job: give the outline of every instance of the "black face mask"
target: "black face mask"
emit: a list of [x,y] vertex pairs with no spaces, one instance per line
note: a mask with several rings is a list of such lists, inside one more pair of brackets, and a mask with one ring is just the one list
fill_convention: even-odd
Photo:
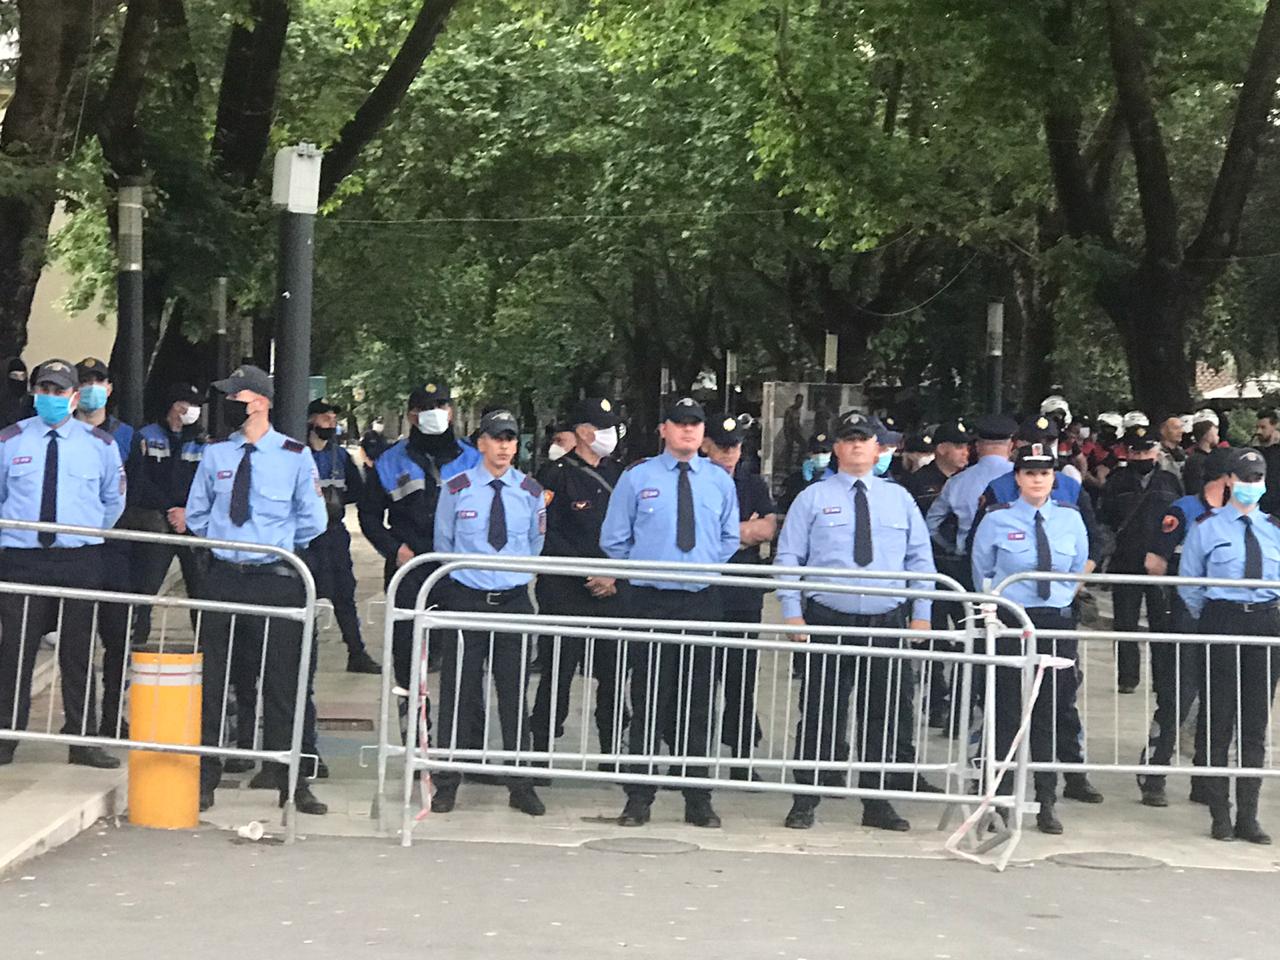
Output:
[[315,426],[311,428],[314,435],[323,441],[328,442],[333,438],[336,432],[336,428],[332,427],[323,427]]
[[224,398],[221,402],[224,420],[229,431],[233,432],[240,429],[247,419],[247,402],[239,401]]
[[1144,476],[1152,472],[1157,465],[1155,460],[1131,460],[1129,463],[1129,468],[1139,475]]
[[10,395],[14,397],[20,397],[28,394],[28,382],[24,379],[20,380],[8,379],[8,390]]

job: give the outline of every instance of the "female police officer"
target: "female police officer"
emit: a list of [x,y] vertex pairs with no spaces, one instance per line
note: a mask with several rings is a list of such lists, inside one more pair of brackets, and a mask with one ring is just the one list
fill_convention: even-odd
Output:
[[[1052,500],[1056,459],[1047,444],[1033,443],[1019,450],[1014,465],[1020,496],[1016,501],[991,508],[978,525],[972,545],[973,584],[997,583],[1016,573],[1032,571],[1081,573],[1088,559],[1088,535],[1078,508]],[[1055,759],[1055,732],[1059,746],[1077,740],[1081,731],[1075,705],[1078,678],[1075,669],[1054,670],[1052,688],[1041,693],[1033,706],[1030,742],[1032,761],[1045,762]],[[1037,629],[1071,629],[1077,625],[1073,605],[1077,585],[1069,581],[1019,581],[1004,591],[1006,596],[1024,607]],[[996,755],[1006,756],[1021,721],[1021,674],[1014,668],[999,668],[996,672]],[[1052,772],[1035,773],[1036,798],[1040,805],[1036,823],[1042,832],[1059,835],[1063,829],[1054,812],[1057,776]],[[1038,651],[1075,660],[1077,653],[1076,640],[1039,640]],[[998,653],[1021,653],[1021,640],[1011,638],[998,641]],[[1066,758],[1075,752],[1062,746],[1056,752]]]

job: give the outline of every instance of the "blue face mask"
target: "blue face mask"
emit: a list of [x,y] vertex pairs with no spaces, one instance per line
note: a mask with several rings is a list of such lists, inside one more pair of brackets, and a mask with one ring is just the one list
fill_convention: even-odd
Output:
[[1265,482],[1248,483],[1244,482],[1236,482],[1232,488],[1232,497],[1243,506],[1251,506],[1259,502],[1266,490]]
[[34,398],[36,412],[43,422],[50,426],[54,426],[65,420],[71,414],[71,397],[47,394],[36,394]]
[[888,472],[892,462],[893,452],[889,451],[880,454],[874,466],[874,472],[876,476],[882,476]]
[[81,387],[79,407],[86,411],[95,411],[104,408],[107,402],[108,396],[106,385],[100,384],[89,384]]

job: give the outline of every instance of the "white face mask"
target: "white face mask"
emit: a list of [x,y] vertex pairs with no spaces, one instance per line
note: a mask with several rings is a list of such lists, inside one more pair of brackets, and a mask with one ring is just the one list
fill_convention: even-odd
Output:
[[607,457],[616,449],[618,442],[618,433],[616,427],[601,429],[596,431],[595,439],[589,445],[592,452],[601,457]]
[[445,433],[449,426],[448,411],[444,407],[420,412],[417,419],[418,429],[426,435],[439,435]]
[[548,452],[548,458],[552,461],[556,461],[565,456],[568,450],[556,443],[552,443],[549,447]]
[[188,426],[195,424],[200,418],[202,410],[201,406],[197,405],[190,405],[187,409],[181,416],[181,424]]
[[1091,435],[1091,428],[1087,427],[1081,427],[1079,430],[1079,436],[1080,440],[1084,441],[1089,439]]
[[829,465],[831,458],[831,453],[827,452],[823,452],[812,455],[812,460],[817,468],[824,469]]

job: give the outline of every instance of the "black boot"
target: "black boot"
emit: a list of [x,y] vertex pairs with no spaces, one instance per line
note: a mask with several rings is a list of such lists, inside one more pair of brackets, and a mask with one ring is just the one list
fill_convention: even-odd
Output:
[[94,746],[74,746],[69,748],[68,763],[100,769],[118,769],[121,765],[120,759],[111,755],[101,748]]
[[1214,840],[1229,842],[1235,839],[1235,830],[1231,818],[1230,804],[1216,803],[1210,807],[1211,818],[1211,835]]
[[532,785],[519,785],[511,788],[509,798],[509,806],[527,815],[536,817],[546,814],[545,806],[538,796]]
[[255,761],[245,758],[232,757],[223,761],[223,772],[227,774],[239,774],[249,772],[255,768]]
[[907,832],[910,828],[910,822],[898,815],[890,803],[884,800],[865,800],[861,824],[864,826],[896,832]]
[[1263,830],[1258,821],[1257,816],[1260,788],[1260,782],[1242,779],[1237,782],[1237,814],[1234,831],[1234,837],[1260,845],[1270,845],[1272,841],[1270,835]]
[[806,796],[795,798],[791,809],[784,820],[784,827],[792,829],[811,829],[815,821],[816,798]]
[[351,673],[377,675],[381,673],[381,666],[363,649],[349,653],[346,672]]
[[1141,796],[1141,801],[1143,805],[1160,808],[1167,807],[1168,803],[1164,777],[1154,776],[1140,776],[1138,780]]
[[1102,803],[1104,799],[1103,795],[1091,784],[1085,774],[1073,774],[1065,774],[1064,781],[1063,797],[1085,803],[1096,804]]
[[12,740],[0,740],[0,766],[11,764],[14,759],[17,743]]
[[[308,785],[304,782],[299,782],[295,794],[295,807],[299,813],[320,816],[327,814],[329,808],[315,796]],[[283,807],[287,798],[286,793],[282,791],[279,800],[279,806]]]
[[696,795],[685,799],[685,812],[684,819],[685,823],[704,828],[720,828],[721,820],[712,807],[709,796]]
[[1063,825],[1056,816],[1056,803],[1051,799],[1040,801],[1040,809],[1036,817],[1037,828],[1043,833],[1050,835],[1061,835],[1064,831]]
[[431,800],[431,812],[439,814],[451,813],[455,809],[457,789],[456,785],[437,787]]
[[649,823],[651,802],[635,797],[629,797],[617,821],[619,826],[628,827],[639,826]]

